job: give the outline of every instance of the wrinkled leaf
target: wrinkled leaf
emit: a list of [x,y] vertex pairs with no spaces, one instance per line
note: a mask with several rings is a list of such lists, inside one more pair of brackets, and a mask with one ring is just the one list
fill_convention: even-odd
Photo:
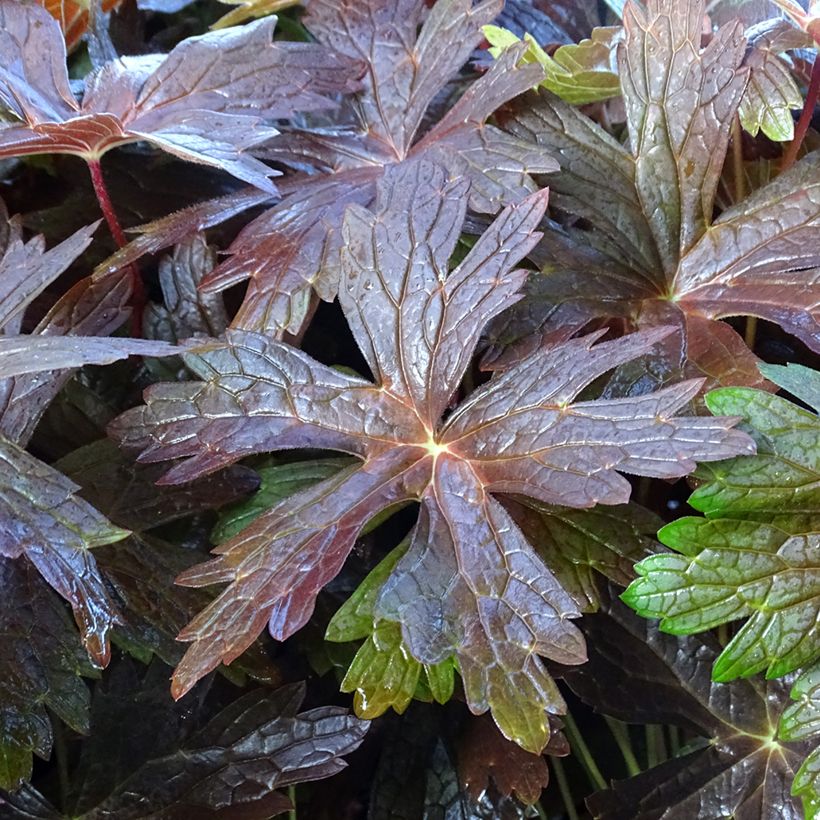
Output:
[[362,65],[340,57],[329,49],[302,43],[271,42],[275,20],[262,20],[239,29],[216,31],[182,41],[170,54],[129,57],[104,65],[86,78],[82,103],[77,102],[70,90],[65,64],[65,49],[58,24],[39,6],[5,0],[0,5],[0,47],[6,59],[0,73],[0,100],[19,121],[0,128],[0,157],[45,153],[70,153],[93,161],[115,146],[143,140],[184,159],[216,167],[270,192],[272,170],[245,152],[248,148],[279,133],[263,121],[331,106],[330,94],[354,90]]
[[297,631],[310,617],[318,591],[338,573],[359,532],[377,512],[414,499],[422,503],[409,548],[385,584],[376,603],[376,616],[402,625],[403,639],[415,659],[431,666],[455,655],[472,711],[490,710],[503,733],[529,750],[540,751],[549,739],[548,713],[562,710],[562,700],[538,655],[576,664],[585,657],[580,635],[568,620],[578,615],[577,604],[541,562],[493,493],[518,493],[546,503],[586,507],[627,502],[631,486],[616,470],[658,477],[678,477],[693,468],[695,459],[712,460],[753,449],[749,438],[725,419],[674,416],[699,388],[699,383],[685,383],[635,399],[576,402],[577,394],[597,376],[649,350],[667,331],[638,334],[593,346],[595,335],[531,356],[471,394],[442,424],[441,416],[462,379],[484,324],[514,300],[527,274],[512,268],[534,246],[547,199],[540,192],[505,210],[449,276],[446,271],[467,207],[465,182],[448,180],[441,168],[423,163],[394,167],[383,180],[375,212],[350,208],[345,221],[341,306],[377,384],[330,369],[289,346],[248,332],[230,331],[226,347],[187,360],[204,381],[155,386],[146,393],[147,404],[119,417],[111,431],[125,446],[142,451],[142,461],[179,460],[162,481],[181,483],[259,451],[305,446],[355,453],[362,461],[274,507],[216,550],[218,557],[181,577],[182,584],[232,583],[180,636],[194,643],[175,672],[174,694],[181,697],[206,672],[237,657],[265,626],[280,641]]

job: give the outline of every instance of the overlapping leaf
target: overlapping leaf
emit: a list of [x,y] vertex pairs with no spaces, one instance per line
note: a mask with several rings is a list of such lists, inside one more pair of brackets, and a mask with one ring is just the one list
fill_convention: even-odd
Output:
[[[83,758],[80,771],[85,776],[76,807],[58,813],[33,787],[5,797],[4,816],[50,818],[69,816],[89,820],[105,818],[186,817],[216,817],[228,814],[261,820],[287,810],[291,804],[287,797],[276,789],[299,783],[327,778],[346,767],[342,757],[358,748],[369,725],[338,707],[324,707],[298,712],[306,692],[303,684],[292,685],[275,691],[264,690],[250,691],[229,705],[195,733],[186,736],[182,716],[168,716],[169,707],[159,701],[152,710],[145,693],[139,691],[139,683],[119,675],[119,683],[131,686],[95,693],[93,721],[111,726],[115,718],[134,717],[134,687],[141,696],[141,707],[155,740],[134,751],[135,757],[115,760],[120,777],[113,777],[91,757],[92,769]],[[168,718],[179,734],[168,732]]]
[[569,313],[577,327],[595,316],[623,318],[630,326],[676,325],[679,329],[637,375],[633,368],[622,377],[618,390],[639,390],[680,375],[705,375],[713,383],[760,383],[753,356],[733,329],[714,320],[737,315],[758,316],[780,325],[815,350],[820,349],[820,242],[820,156],[813,154],[713,220],[715,193],[735,115],[747,84],[749,69],[743,66],[745,42],[738,23],[727,24],[700,50],[703,0],[651,0],[645,8],[628,2],[624,14],[624,39],[618,55],[630,137],[627,149],[586,116],[546,92],[528,100],[508,125],[511,133],[535,143],[559,158],[562,172],[551,182],[555,207],[584,221],[550,240],[563,246],[563,261],[548,255],[543,279],[518,316],[507,317],[505,326],[519,338],[533,332],[549,337]]
[[605,605],[602,613],[583,620],[590,649],[589,663],[566,671],[565,678],[576,693],[599,711],[630,722],[669,723],[695,733],[706,740],[703,745],[625,781],[616,781],[610,790],[599,792],[586,800],[592,816],[601,820],[620,820],[625,817],[644,820],[661,816],[677,820],[689,817],[782,818],[786,820],[803,820],[803,812],[790,790],[796,772],[812,746],[778,736],[778,721],[788,705],[788,688],[781,683],[745,680],[726,685],[711,681],[711,668],[720,648],[712,639],[677,638],[658,632],[652,624],[637,617],[616,601]]
[[776,19],[767,21],[748,30],[746,34],[749,42],[749,49],[744,63],[750,68],[749,82],[740,104],[738,112],[742,126],[754,137],[761,131],[773,141],[791,141],[794,135],[794,125],[792,110],[802,108],[803,100],[788,64],[780,55],[788,50],[810,47],[813,42],[811,38],[785,21]]
[[[747,388],[727,388],[710,393],[706,400],[712,412],[739,414],[750,427],[758,445],[758,454],[703,468],[701,475],[711,480],[691,497],[690,504],[706,513],[706,518],[685,517],[665,526],[658,537],[676,552],[654,555],[636,566],[641,577],[630,586],[623,599],[644,616],[661,618],[661,629],[677,634],[689,634],[742,618],[749,618],[720,655],[714,670],[714,679],[724,681],[766,670],[767,677],[777,677],[816,660],[820,652],[817,630],[820,607],[820,425],[817,415],[782,398]],[[774,381],[786,370],[788,383],[796,390],[817,388],[818,374],[808,371],[800,376],[783,368],[767,368],[766,372]]]
[[[67,51],[72,52],[79,44],[89,25],[89,12],[91,0],[37,0],[58,21],[64,37]],[[120,4],[122,0],[101,0],[101,10],[106,13],[111,11]]]
[[[544,68],[546,76],[539,85],[571,104],[582,104],[602,101],[620,94],[620,83],[614,65],[615,45],[621,30],[614,28],[594,28],[590,38],[577,43],[560,46],[552,55],[547,54],[530,33],[523,35],[528,48],[521,59],[525,62],[537,62]],[[490,44],[493,55],[499,58],[505,49],[516,44],[520,40],[511,32],[499,26],[485,26],[483,31]]]
[[[488,117],[502,104],[540,82],[544,71],[536,64],[517,66],[520,49],[512,49],[471,85],[442,118],[430,127],[426,112],[483,38],[481,26],[492,22],[502,6],[501,0],[441,0],[427,14],[424,0],[314,0],[303,22],[322,46],[367,65],[362,91],[355,100],[355,121],[324,129],[292,130],[269,142],[257,155],[313,172],[299,175],[281,185],[282,201],[246,226],[229,249],[231,256],[206,279],[206,288],[223,289],[250,276],[247,296],[233,323],[234,327],[267,332],[297,331],[303,323],[312,287],[322,299],[334,299],[340,279],[341,224],[347,204],[371,205],[385,168],[407,159],[430,159],[471,180],[470,203],[473,209],[490,214],[536,189],[528,174],[556,170],[552,157],[487,123]],[[157,224],[153,231],[178,233],[220,218],[219,207],[206,206],[193,209],[174,224]],[[121,265],[143,250],[138,246],[111,257],[109,268]]]
[[580,635],[568,620],[579,615],[576,603],[539,560],[494,493],[517,493],[545,503],[579,507],[626,502],[631,486],[617,471],[670,478],[690,471],[695,460],[712,460],[752,449],[750,440],[726,419],[674,416],[700,387],[693,381],[635,399],[576,402],[577,394],[597,376],[641,354],[667,335],[665,329],[596,345],[594,336],[570,342],[546,355],[536,354],[477,390],[442,423],[441,416],[459,386],[485,323],[514,301],[527,273],[512,268],[533,246],[546,203],[543,191],[504,211],[455,270],[446,272],[467,208],[466,182],[448,180],[442,168],[423,163],[397,165],[383,179],[375,212],[351,208],[344,223],[344,275],[339,300],[376,384],[332,370],[287,345],[247,332],[231,331],[225,347],[188,360],[204,381],[151,387],[145,405],[121,416],[111,431],[146,461],[179,460],[162,481],[181,483],[259,451],[297,447],[343,450],[362,460],[273,508],[216,550],[219,557],[182,576],[180,582],[197,586],[228,581],[232,584],[180,636],[194,642],[175,674],[173,692],[179,697],[217,664],[234,660],[265,626],[281,641],[309,620],[317,592],[338,573],[359,532],[376,513],[410,500],[421,500],[421,512],[408,549],[380,591],[375,616],[401,624],[403,639],[415,659],[431,666],[455,655],[472,711],[490,710],[504,734],[528,749],[541,750],[548,738],[547,712],[561,710],[562,701],[538,655],[577,664],[585,657]]
[[51,723],[46,709],[50,709],[76,731],[88,731],[89,692],[81,676],[93,676],[95,672],[82,649],[63,603],[31,566],[24,562],[0,557],[0,588],[3,594],[0,615],[0,789],[15,789],[32,773],[32,752],[45,760],[49,756],[53,739]]
[[0,70],[0,101],[19,121],[0,127],[0,156],[69,152],[93,161],[115,146],[142,140],[187,160],[217,167],[270,192],[272,170],[245,152],[248,148],[279,133],[265,121],[332,106],[329,94],[355,89],[362,65],[312,44],[271,42],[275,19],[262,20],[238,29],[212,32],[182,41],[170,54],[129,57],[107,64],[87,77],[81,104],[72,95],[65,64],[65,48],[58,24],[40,6],[8,0],[0,2],[0,47],[4,68]]

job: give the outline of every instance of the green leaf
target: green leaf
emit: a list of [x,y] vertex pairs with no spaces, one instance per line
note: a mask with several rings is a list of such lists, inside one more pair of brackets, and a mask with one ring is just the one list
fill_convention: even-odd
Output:
[[[620,84],[617,73],[613,68],[615,44],[620,34],[620,27],[594,28],[590,37],[577,44],[562,45],[550,57],[530,34],[524,34],[524,41],[528,47],[521,59],[522,64],[536,62],[545,69],[546,77],[539,85],[556,94],[568,103],[579,105],[610,99],[620,94]],[[490,53],[497,59],[504,50],[521,42],[515,34],[499,26],[488,25],[483,27],[483,32],[490,45]]]
[[432,699],[445,704],[453,694],[455,668],[453,660],[449,658],[435,665],[425,665],[414,659],[402,638],[400,624],[377,618],[374,612],[376,601],[383,586],[408,547],[410,540],[405,540],[389,553],[366,577],[330,621],[325,636],[328,641],[343,642],[366,638],[350,665],[341,685],[341,691],[354,693],[354,710],[359,717],[371,719],[382,714],[391,707],[399,714],[403,713],[414,696],[422,700]]
[[743,388],[727,388],[713,391],[706,396],[707,407],[715,414],[740,415],[757,445],[757,455],[729,460],[701,466],[695,475],[708,481],[691,496],[689,504],[709,517],[733,517],[772,523],[793,533],[817,530],[820,526],[820,418],[784,399],[762,391]]
[[[796,702],[786,709],[781,717],[778,738],[787,741],[805,740],[820,734],[820,664],[816,664],[802,675],[794,684],[790,694]],[[808,755],[795,776],[791,794],[802,799],[806,817],[812,820],[820,815],[820,747],[817,747]]]
[[791,363],[784,366],[765,364],[760,364],[759,369],[764,376],[806,403],[812,407],[816,412],[820,413],[820,372],[798,364]]
[[661,541],[681,554],[654,555],[635,566],[640,576],[624,594],[623,599],[642,616],[661,618],[661,630],[674,634],[692,634],[741,618],[750,618],[721,653],[713,670],[715,681],[728,681],[740,676],[746,677],[765,669],[768,678],[778,677],[816,659],[820,651],[814,627],[820,615],[820,533],[793,535],[771,525],[747,521],[686,517],[666,526],[658,533]]
[[257,469],[261,481],[259,489],[249,498],[226,508],[222,513],[216,526],[210,535],[215,544],[223,543],[233,537],[249,525],[262,514],[284,499],[329,477],[351,463],[350,459],[338,458],[324,459],[282,464]]

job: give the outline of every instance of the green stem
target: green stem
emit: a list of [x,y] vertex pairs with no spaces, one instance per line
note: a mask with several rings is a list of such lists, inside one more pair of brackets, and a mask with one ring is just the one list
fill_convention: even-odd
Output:
[[568,820],[579,820],[579,816],[577,812],[573,801],[571,792],[562,761],[558,758],[552,758],[552,765],[556,778]]
[[627,768],[628,774],[633,777],[641,772],[641,768],[633,751],[631,746],[631,742],[626,725],[619,721],[608,716],[603,716],[620,750]]
[[606,782],[578,728],[571,714],[568,713],[562,717],[565,726],[572,751],[576,754],[591,783],[598,791],[606,788]]
[[291,802],[292,806],[288,813],[289,820],[297,820],[296,788],[294,784],[288,787],[288,796]]
[[753,351],[756,341],[756,335],[758,318],[754,316],[748,316],[746,319],[746,324],[745,329],[744,340],[748,348]]
[[67,753],[67,746],[62,724],[59,718],[51,714],[51,720],[53,735],[53,749],[57,766],[61,809],[67,813],[70,789],[70,782]]
[[666,747],[663,731],[663,727],[657,724],[647,724],[645,728],[647,751],[647,758],[648,768],[652,768],[662,762],[668,759],[668,753]]
[[670,725],[668,726],[669,740],[669,744],[671,752],[671,756],[674,757],[678,755],[680,748],[680,731],[678,727]]

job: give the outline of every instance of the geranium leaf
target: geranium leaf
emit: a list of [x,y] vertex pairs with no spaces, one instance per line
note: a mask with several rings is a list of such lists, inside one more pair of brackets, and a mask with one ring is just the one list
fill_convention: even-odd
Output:
[[529,498],[525,502],[505,500],[505,504],[539,555],[555,574],[564,588],[573,595],[583,612],[592,612],[598,609],[598,573],[623,586],[627,586],[635,577],[633,564],[660,549],[654,537],[663,522],[655,514],[636,504],[582,510],[543,504]]
[[384,585],[401,557],[406,553],[409,544],[405,541],[393,550],[371,571],[341,608],[336,613],[328,625],[325,636],[326,640],[341,642],[366,639],[354,658],[341,685],[342,691],[355,693],[354,708],[360,717],[372,719],[392,707],[398,713],[403,713],[414,696],[420,697],[419,684],[427,684],[435,701],[446,703],[452,694],[454,683],[454,667],[449,659],[434,665],[423,665],[413,657],[403,640],[399,624],[381,619],[375,613],[377,599]]
[[354,90],[363,67],[314,44],[271,42],[275,20],[262,20],[239,29],[212,32],[182,41],[167,55],[129,57],[103,66],[87,78],[81,105],[71,95],[65,64],[65,52],[58,24],[38,5],[3,0],[0,9],[1,47],[9,68],[0,73],[0,99],[22,123],[0,127],[0,157],[40,153],[71,153],[93,160],[117,145],[143,140],[184,159],[220,168],[256,186],[271,191],[270,169],[244,151],[279,132],[263,124],[264,120],[331,106],[330,93]]
[[774,817],[801,820],[803,813],[789,793],[794,774],[811,747],[807,742],[788,742],[778,737],[778,720],[788,704],[787,688],[782,683],[741,680],[728,685],[712,682],[710,672],[720,648],[711,638],[678,638],[658,632],[652,624],[640,619],[616,600],[602,606],[602,613],[584,619],[591,659],[583,666],[565,670],[564,677],[578,695],[600,712],[631,722],[671,723],[707,740],[705,744],[627,780],[614,782],[611,789],[595,794],[586,800],[593,818],[616,820],[625,816],[645,820],[667,813],[671,817],[699,816]]
[[99,573],[90,549],[127,538],[128,531],[116,527],[76,494],[79,487],[61,474],[7,440],[0,440],[0,455],[7,478],[0,485],[0,554],[10,559],[24,556],[35,565],[48,583],[71,605],[87,651],[97,665],[106,666],[110,656],[107,634],[120,617]]
[[664,527],[658,537],[676,553],[654,555],[635,566],[640,576],[626,591],[623,599],[645,617],[661,617],[661,629],[678,634],[688,634],[742,618],[748,618],[723,651],[714,668],[714,679],[724,681],[766,670],[767,677],[777,677],[815,660],[820,652],[814,629],[820,608],[820,564],[818,560],[820,512],[817,489],[819,470],[817,445],[820,423],[816,415],[770,394],[743,388],[728,388],[710,393],[707,401],[713,412],[738,412],[752,429],[758,444],[758,455],[717,464],[712,469],[702,468],[701,476],[711,480],[696,491],[689,503],[706,513],[708,518],[684,517]]
[[[502,7],[500,0],[484,0],[474,6],[469,0],[442,0],[425,16],[424,0],[377,0],[333,2],[311,2],[303,22],[323,47],[366,63],[367,69],[357,101],[359,120],[352,129],[347,122],[323,130],[292,130],[268,142],[254,154],[312,173],[296,175],[282,187],[283,201],[248,224],[229,248],[230,256],[206,280],[205,288],[220,290],[251,277],[247,295],[233,322],[234,327],[274,333],[297,332],[305,320],[311,287],[325,300],[335,299],[341,276],[341,227],[347,204],[371,205],[384,170],[399,160],[428,158],[471,180],[470,205],[475,209],[490,214],[536,189],[528,174],[555,170],[553,158],[486,122],[498,107],[537,83],[544,75],[539,65],[518,66],[519,49],[512,49],[469,86],[458,102],[432,128],[422,121],[425,113],[482,39],[481,26],[490,23]],[[165,237],[150,243],[146,236],[141,248],[170,244]],[[149,228],[153,232],[176,231],[177,223]],[[209,212],[212,219],[227,218],[217,208]]]
[[[620,82],[614,67],[614,48],[620,28],[597,28],[592,31],[591,38],[583,40],[579,43],[560,46],[552,55],[548,55],[530,34],[525,34],[523,39],[528,46],[522,58],[522,62],[537,62],[544,68],[546,76],[539,85],[571,104],[578,105],[602,101],[620,94]],[[521,42],[512,32],[498,26],[490,25],[482,29],[491,46],[490,50],[494,57],[500,56],[504,49]]]
[[496,357],[496,368],[515,360],[541,338],[552,339],[569,320],[579,326],[595,318],[617,318],[633,329],[673,324],[679,331],[642,362],[617,373],[612,394],[629,395],[684,377],[707,376],[709,387],[739,383],[762,387],[755,357],[733,329],[715,320],[738,315],[758,316],[786,328],[814,350],[820,343],[820,283],[816,236],[818,212],[816,190],[820,177],[820,159],[813,154],[713,219],[716,192],[735,113],[747,83],[748,68],[742,65],[745,42],[735,21],[717,32],[704,50],[700,48],[703,0],[653,0],[645,9],[636,2],[625,4],[625,39],[620,48],[621,81],[627,108],[630,151],[586,115],[543,90],[538,101],[529,98],[505,124],[512,133],[558,157],[562,171],[551,182],[555,205],[574,217],[561,232],[551,228],[540,262],[545,277],[532,289],[520,327],[510,340],[514,349]]
[[813,40],[784,20],[770,20],[746,31],[749,47],[744,63],[750,69],[749,82],[740,104],[738,112],[742,126],[754,137],[761,131],[770,139],[777,141],[791,141],[794,134],[794,125],[792,110],[801,108],[803,104],[802,96],[786,61],[779,56],[782,52],[792,49],[811,47]]
[[449,276],[445,266],[465,212],[464,187],[432,164],[398,165],[386,175],[374,213],[353,209],[346,220],[342,308],[379,382],[375,384],[329,369],[286,345],[233,330],[225,347],[188,360],[205,381],[151,387],[147,405],[124,414],[111,428],[118,440],[143,451],[142,460],[182,459],[162,481],[186,481],[255,452],[305,445],[354,453],[363,461],[273,507],[217,550],[219,557],[180,578],[187,585],[233,582],[180,636],[195,641],[175,674],[174,694],[181,696],[207,671],[238,656],[265,626],[281,641],[309,619],[317,592],[338,573],[359,532],[376,513],[410,500],[420,500],[423,508],[408,551],[380,592],[375,615],[402,624],[402,635],[414,658],[431,666],[455,655],[472,709],[480,714],[490,708],[503,732],[533,751],[543,748],[549,733],[546,712],[562,709],[562,701],[537,654],[578,662],[585,656],[579,633],[567,620],[579,614],[574,600],[544,567],[493,493],[516,492],[548,502],[582,507],[626,502],[630,485],[615,470],[669,478],[689,472],[695,459],[709,460],[751,450],[751,441],[726,419],[673,417],[699,387],[691,382],[634,400],[575,402],[576,395],[599,374],[651,348],[667,331],[640,334],[592,347],[594,336],[536,355],[479,389],[443,423],[440,418],[460,380],[484,324],[514,299],[525,275],[513,266],[534,245],[546,201],[540,193],[506,209]]
[[235,536],[265,512],[287,497],[301,490],[328,478],[350,464],[351,460],[342,458],[330,458],[281,464],[256,469],[260,482],[258,489],[250,498],[231,505],[221,512],[219,520],[210,537],[214,543],[219,544]]
[[32,567],[25,562],[0,557],[0,586],[3,602],[0,608],[0,637],[3,647],[0,672],[0,789],[15,789],[32,776],[32,751],[44,760],[49,756],[53,739],[51,723],[46,708],[50,709],[77,732],[88,732],[89,692],[81,676],[95,676],[95,671],[78,642],[76,632],[62,603]]
[[[747,81],[747,71],[739,68],[745,44],[739,24],[729,25],[718,31],[704,51],[700,51],[703,5],[700,0],[649,0],[645,12],[634,2],[627,2],[624,11],[625,40],[619,51],[620,71],[636,169],[636,188],[666,272],[674,271],[677,262],[703,232],[711,217],[711,208],[729,138],[728,124],[736,110]],[[652,58],[652,68],[647,71],[646,56]]]
[[764,376],[807,404],[820,414],[820,372],[804,366],[792,363],[785,366],[762,364],[760,369]]
[[549,772],[545,758],[525,751],[503,737],[492,723],[483,716],[469,721],[460,742],[457,757],[459,778],[465,790],[474,800],[479,801],[484,793],[489,790],[491,780],[501,795],[508,797],[513,795],[526,804],[536,803],[549,781]]
[[[290,808],[290,801],[276,789],[329,777],[346,767],[343,757],[360,746],[369,725],[338,707],[322,707],[298,712],[305,695],[304,684],[289,685],[272,692],[266,689],[248,692],[234,701],[192,734],[184,734],[183,716],[174,715],[172,707],[165,703],[149,704],[151,678],[150,670],[146,677],[147,685],[140,692],[140,682],[121,678],[125,691],[99,689],[94,698],[94,717],[98,723],[115,721],[125,709],[133,714],[136,687],[143,720],[153,724],[156,744],[137,750],[131,759],[116,760],[120,770],[114,778],[89,756],[84,761],[86,782],[81,784],[79,811],[71,814],[89,819],[117,816],[213,817],[228,813],[252,820],[263,820]],[[27,816],[33,801],[39,797],[40,808],[49,804],[31,788],[19,796],[6,795],[6,809],[11,817]],[[175,735],[168,727],[176,722],[182,731]]]

